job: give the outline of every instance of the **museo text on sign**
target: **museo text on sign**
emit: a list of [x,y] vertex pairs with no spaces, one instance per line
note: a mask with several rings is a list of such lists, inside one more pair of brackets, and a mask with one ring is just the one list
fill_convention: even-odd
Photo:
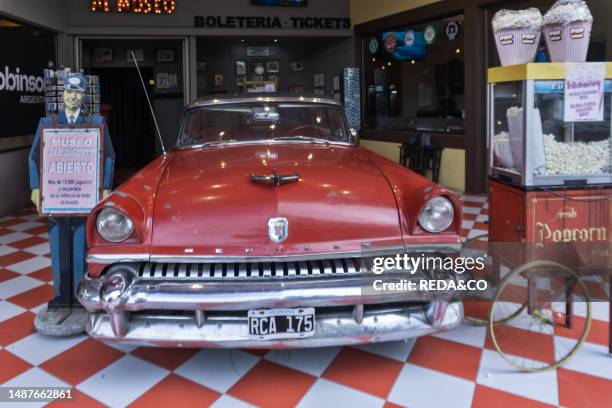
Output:
[[42,212],[48,214],[58,214],[89,213],[99,201],[100,174],[100,128],[43,129],[43,145],[42,149],[43,165],[41,177],[42,197]]

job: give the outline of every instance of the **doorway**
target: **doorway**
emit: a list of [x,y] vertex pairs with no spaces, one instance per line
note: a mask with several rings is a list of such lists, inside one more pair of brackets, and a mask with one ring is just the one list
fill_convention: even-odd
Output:
[[[114,38],[84,38],[78,39],[80,66],[86,74],[98,75],[100,79],[101,97],[101,112],[106,118],[116,155],[114,184],[118,185],[149,162],[161,154],[161,147],[145,91],[149,96],[166,148],[171,147],[175,141],[182,112],[185,102],[185,80],[184,39],[166,39]],[[144,83],[144,89],[132,56],[136,58]]]
[[[115,166],[116,170],[130,172],[143,166],[155,158],[155,131],[148,103],[139,77],[135,68],[92,68],[90,71],[92,75],[99,75],[101,85],[101,110],[107,122],[112,142],[116,153]],[[148,92],[151,96],[153,89],[151,85],[154,76],[152,68],[142,68],[141,72]]]

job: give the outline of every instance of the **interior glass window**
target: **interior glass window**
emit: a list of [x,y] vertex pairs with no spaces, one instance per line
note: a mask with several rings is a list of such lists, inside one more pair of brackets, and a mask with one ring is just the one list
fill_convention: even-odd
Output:
[[463,15],[453,17],[407,27],[386,30],[364,39],[364,73],[366,94],[365,107],[365,128],[435,131],[444,132],[451,131],[462,132],[465,114],[464,81],[464,58]]

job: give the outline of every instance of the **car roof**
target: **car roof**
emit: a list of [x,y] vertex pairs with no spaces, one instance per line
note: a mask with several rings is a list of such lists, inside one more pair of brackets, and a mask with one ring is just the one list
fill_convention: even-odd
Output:
[[243,93],[241,94],[229,94],[213,95],[197,99],[188,106],[187,109],[204,106],[220,104],[241,103],[245,103],[253,101],[278,102],[303,102],[327,104],[341,106],[340,102],[333,98],[326,96],[304,93]]

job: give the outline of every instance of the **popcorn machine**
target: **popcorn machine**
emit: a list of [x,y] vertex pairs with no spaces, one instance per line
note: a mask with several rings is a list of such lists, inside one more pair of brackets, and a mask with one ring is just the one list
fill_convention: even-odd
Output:
[[493,179],[519,186],[532,187],[579,186],[612,184],[612,63],[606,63],[606,79],[604,83],[603,120],[584,122],[564,122],[564,107],[565,63],[531,63],[489,69],[488,78],[488,90],[489,102],[488,125],[490,160],[490,175]]
[[[495,347],[505,360],[523,371],[537,372],[557,368],[575,354],[590,329],[590,301],[612,301],[608,283],[612,276],[612,63],[586,63],[593,19],[587,4],[582,0],[559,0],[542,16],[537,8],[497,11],[491,22],[502,67],[488,69],[487,145],[489,153],[489,229],[487,251],[492,260],[492,284],[497,285],[488,316],[489,334]],[[554,347],[554,359],[539,365],[511,357],[518,344],[515,336],[502,345],[506,323],[512,320],[513,327],[528,328],[519,332],[525,347],[529,347],[532,328],[537,325],[543,334],[569,329],[579,334],[573,348],[564,350]],[[542,35],[545,39],[548,56],[553,63],[534,63]],[[584,319],[574,319],[573,304],[585,305]],[[516,311],[503,313],[508,303],[516,305]],[[609,350],[612,354],[612,326],[610,326]]]
[[[489,251],[496,247],[506,249],[494,256],[493,279],[499,281],[501,274],[501,264],[515,269],[520,264],[535,260],[553,260],[571,268],[581,276],[604,276],[612,274],[612,64],[607,62],[603,91],[603,120],[587,121],[567,121],[564,86],[567,65],[563,63],[530,63],[489,69],[488,76],[488,121],[489,173]],[[609,292],[593,296],[601,300],[609,300],[610,296]],[[612,353],[612,328],[609,348]],[[567,311],[570,323],[572,313]]]
[[564,243],[569,244],[612,243],[612,79],[612,63],[605,63],[606,72],[604,84],[603,121],[566,121],[564,97],[566,63],[531,63],[489,69],[488,107],[489,175],[490,182],[489,193],[490,205],[489,242],[515,242],[539,245]]

